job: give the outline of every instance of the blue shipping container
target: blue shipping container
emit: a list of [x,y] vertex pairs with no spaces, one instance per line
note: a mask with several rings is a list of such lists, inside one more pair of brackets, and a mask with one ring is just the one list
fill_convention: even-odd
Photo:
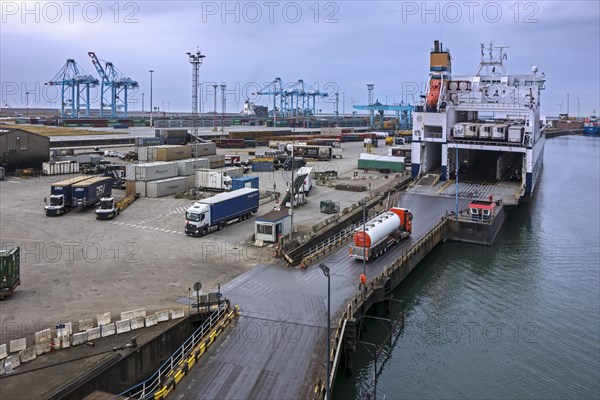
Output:
[[112,189],[112,177],[97,177],[95,178],[91,178],[80,183],[74,184],[72,187],[72,191],[73,205],[87,207],[95,204],[103,197],[111,195]]
[[248,187],[248,183],[250,188],[258,189],[259,187],[259,177],[253,176],[243,176],[245,177],[236,178],[232,179],[232,191],[238,190],[241,189]]
[[252,171],[255,172],[269,172],[274,170],[274,166],[273,162],[253,162],[252,165]]

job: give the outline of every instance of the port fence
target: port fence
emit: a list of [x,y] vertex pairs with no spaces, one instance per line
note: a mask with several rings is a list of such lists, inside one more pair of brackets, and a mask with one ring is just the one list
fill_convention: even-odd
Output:
[[228,300],[225,306],[211,313],[210,316],[149,378],[114,397],[113,400],[122,399],[134,399],[138,400],[151,399],[163,399],[174,388],[175,384],[179,381],[207,350],[210,345],[218,335],[233,318],[238,313],[238,308],[237,304],[232,310]]

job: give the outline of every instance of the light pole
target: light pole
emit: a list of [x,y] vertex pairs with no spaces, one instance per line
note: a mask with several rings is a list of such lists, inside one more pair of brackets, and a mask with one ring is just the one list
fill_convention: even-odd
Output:
[[217,90],[218,86],[219,85],[215,84],[213,86],[212,84],[214,91],[214,114],[213,112],[214,124],[213,131],[217,131]]
[[198,89],[199,69],[205,57],[199,50],[194,54],[189,52],[187,53],[189,61],[193,68],[192,81],[192,114],[193,126],[192,131],[194,135],[195,139],[195,146],[194,150],[196,160],[198,157],[198,118],[199,114],[198,105],[199,105],[198,98]]
[[144,115],[144,93],[142,93],[142,118]]
[[569,115],[569,98],[570,94],[568,92],[567,94],[567,118]]
[[226,86],[225,84],[221,84],[220,86],[221,90],[222,105],[221,124],[221,132],[224,133],[224,117],[226,106],[226,99],[225,94]]
[[330,307],[330,268],[323,263],[322,262],[319,266],[327,278],[328,282],[327,307],[327,351],[327,355],[326,359],[327,364],[326,388],[326,400],[330,400],[330,377],[331,373],[330,371],[331,367],[330,352],[330,320],[331,316]]
[[29,102],[28,100],[30,92],[28,90],[26,93],[26,116],[29,116],[29,110],[28,112],[29,106]]
[[344,117],[345,113],[345,92],[343,92],[342,95],[342,118]]
[[153,93],[153,74],[154,70],[149,70],[150,74],[150,108],[151,112],[150,119],[150,126],[153,127],[153,101],[152,97]]

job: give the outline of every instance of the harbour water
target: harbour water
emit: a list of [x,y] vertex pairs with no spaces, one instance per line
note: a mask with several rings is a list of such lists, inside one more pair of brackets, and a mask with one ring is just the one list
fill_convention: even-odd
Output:
[[[373,386],[374,364],[365,345],[359,345],[355,360],[353,376],[348,377],[340,370],[335,386],[334,398],[441,399],[499,399],[512,398],[527,399],[600,398],[600,142],[595,138],[567,136],[546,141],[543,172],[533,200],[512,210],[493,247],[486,247],[452,243],[438,246],[395,291],[395,298],[403,301],[405,313],[404,330],[395,332],[391,345],[386,346],[379,359],[376,393]],[[370,320],[363,341],[380,343],[387,330],[380,321]]]

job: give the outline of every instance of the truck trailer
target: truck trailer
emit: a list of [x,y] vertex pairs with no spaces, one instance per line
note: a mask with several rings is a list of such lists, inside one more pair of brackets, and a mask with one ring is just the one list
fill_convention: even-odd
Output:
[[235,219],[242,221],[248,218],[259,209],[259,190],[252,188],[243,188],[232,192],[219,194],[197,202],[186,211],[185,234],[193,236],[203,236],[213,231],[222,229],[226,224]]
[[393,207],[388,211],[370,220],[365,223],[365,230],[361,227],[356,229],[353,239],[353,243],[350,247],[349,252],[351,258],[367,261],[378,257],[386,252],[388,248],[394,245],[403,239],[409,237],[412,232],[412,213],[407,209]]
[[73,191],[72,186],[79,183],[92,179],[89,177],[79,176],[51,184],[51,193],[49,203],[45,206],[46,216],[58,216],[67,213],[73,206],[73,200],[72,195]]
[[99,202],[102,197],[109,197],[112,192],[112,177],[93,177],[81,182],[76,183],[72,185],[73,206],[77,206],[86,207],[94,205]]

